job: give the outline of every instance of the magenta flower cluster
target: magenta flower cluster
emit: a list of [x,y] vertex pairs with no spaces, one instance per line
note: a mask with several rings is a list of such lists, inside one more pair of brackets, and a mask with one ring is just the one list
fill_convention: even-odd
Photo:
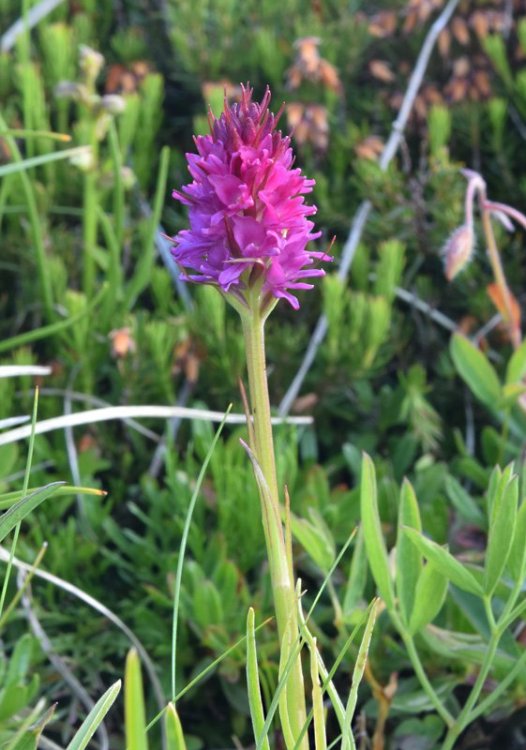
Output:
[[314,224],[307,218],[316,212],[316,206],[305,204],[303,196],[311,191],[315,181],[305,177],[299,168],[293,168],[294,159],[289,137],[276,130],[279,117],[269,112],[270,92],[268,88],[260,104],[252,101],[252,88],[242,88],[241,101],[230,106],[225,102],[224,112],[217,119],[210,114],[210,135],[195,137],[198,154],[187,154],[188,166],[193,182],[172,193],[174,197],[189,207],[190,228],[180,231],[174,239],[173,256],[183,271],[182,278],[196,282],[216,285],[223,291],[246,303],[248,289],[260,289],[264,304],[274,298],[285,298],[296,310],[300,305],[291,290],[313,288],[303,279],[324,275],[324,270],[308,267],[318,260],[332,260],[326,253],[306,250],[307,244],[321,235],[313,232]]

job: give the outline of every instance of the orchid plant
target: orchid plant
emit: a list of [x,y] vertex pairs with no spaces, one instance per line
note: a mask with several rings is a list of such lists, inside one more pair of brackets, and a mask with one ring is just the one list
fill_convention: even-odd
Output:
[[[266,320],[280,299],[285,299],[296,311],[300,306],[294,291],[313,288],[305,279],[323,276],[325,271],[314,266],[315,262],[332,260],[325,252],[307,249],[308,243],[321,237],[310,218],[317,208],[305,202],[305,195],[312,191],[315,181],[305,177],[299,168],[293,168],[294,158],[289,137],[276,130],[281,112],[275,115],[269,111],[270,93],[268,87],[260,103],[254,102],[252,88],[243,87],[241,101],[230,106],[226,100],[219,119],[209,113],[210,134],[194,138],[198,154],[187,154],[188,165],[193,181],[172,195],[189,208],[190,228],[182,230],[175,238],[172,254],[182,270],[182,279],[198,283],[214,285],[240,315],[245,341],[249,391],[249,445],[245,446],[253,464],[260,494],[263,522],[280,644],[280,668],[285,683],[279,701],[281,726],[287,748],[308,749],[306,700],[301,660],[299,594],[294,579],[289,535],[283,525],[283,503],[277,479],[266,368],[264,328]],[[323,716],[320,686],[316,677],[312,680],[318,689],[313,698],[316,731],[325,731],[315,719]],[[256,699],[252,704],[253,725],[257,738],[263,723]],[[308,642],[317,675],[317,654],[314,639],[309,639],[303,626],[303,636]]]

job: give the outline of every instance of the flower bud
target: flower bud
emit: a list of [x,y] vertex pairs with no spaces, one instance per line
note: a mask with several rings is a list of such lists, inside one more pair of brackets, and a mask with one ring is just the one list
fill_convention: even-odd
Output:
[[101,107],[107,112],[112,115],[117,115],[122,113],[125,109],[126,105],[126,101],[122,96],[114,94],[109,94],[104,96],[103,96],[100,102]]
[[87,86],[93,86],[104,65],[105,60],[102,54],[86,45],[80,45],[79,51],[80,59],[80,66],[86,80]]
[[444,246],[442,253],[444,260],[446,278],[451,281],[468,265],[472,258],[475,247],[475,239],[472,224],[464,224],[455,230]]

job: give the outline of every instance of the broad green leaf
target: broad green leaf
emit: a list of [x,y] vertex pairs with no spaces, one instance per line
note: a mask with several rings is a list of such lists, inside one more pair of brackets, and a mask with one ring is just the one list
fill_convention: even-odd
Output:
[[405,621],[409,621],[412,613],[415,596],[415,590],[422,566],[422,559],[419,551],[403,532],[404,527],[414,528],[418,532],[422,530],[420,515],[416,496],[411,483],[407,479],[403,481],[400,497],[397,532],[396,555],[396,587],[401,611]]
[[505,381],[507,385],[514,384],[520,384],[526,374],[526,340],[521,343],[518,349],[514,351],[507,365]]
[[122,681],[118,680],[105,692],[92,709],[71,741],[68,745],[66,750],[84,750],[88,745],[93,735],[104,718],[110,707],[111,707],[120,691]]
[[414,634],[432,622],[442,607],[447,593],[448,584],[448,580],[433,564],[428,562],[421,571],[417,583],[414,603],[409,622],[409,631]]
[[393,586],[390,574],[387,551],[381,527],[378,505],[376,477],[374,465],[370,457],[364,453],[362,462],[360,499],[361,505],[361,515],[366,551],[370,567],[379,592],[388,609],[394,609],[395,601]]
[[492,594],[501,576],[510,553],[515,532],[517,514],[518,492],[518,478],[514,477],[503,489],[494,501],[488,532],[488,540],[485,563],[484,589],[487,594]]
[[169,702],[164,714],[166,741],[167,750],[187,750],[182,727],[177,711],[173,702]]
[[[248,612],[246,634],[246,672],[249,704],[254,736],[255,739],[259,738],[265,725],[265,719],[261,694],[256,645],[255,632],[255,617],[253,608],[251,606]],[[264,736],[261,746],[264,750],[270,750],[268,736]]]
[[480,585],[468,570],[445,549],[412,529],[406,528],[405,532],[416,546],[425,558],[430,562],[452,583],[462,589],[478,596],[483,596],[484,592]]
[[478,399],[491,409],[494,410],[500,401],[501,397],[501,387],[496,371],[482,352],[470,341],[460,334],[454,334],[451,339],[450,352],[457,370],[463,379]]
[[125,730],[127,750],[148,750],[143,687],[140,660],[137,652],[133,647],[128,653],[126,661],[125,672],[124,692],[125,714]]
[[55,493],[58,488],[64,485],[64,482],[54,482],[38,489],[20,500],[10,507],[0,518],[0,543],[9,534],[11,530],[46,499]]
[[523,580],[526,573],[525,569],[526,565],[526,502],[524,499],[517,514],[515,533],[508,560],[508,567],[514,580],[516,581]]

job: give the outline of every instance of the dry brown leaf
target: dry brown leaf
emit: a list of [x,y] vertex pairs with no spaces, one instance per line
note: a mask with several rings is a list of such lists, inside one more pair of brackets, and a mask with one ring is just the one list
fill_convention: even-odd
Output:
[[366,138],[355,146],[355,152],[358,158],[367,159],[376,161],[383,151],[384,146],[384,142],[380,137],[373,135],[366,137]]
[[369,69],[372,75],[377,79],[385,83],[392,82],[395,78],[394,74],[389,66],[387,62],[380,60],[371,60],[369,64]]
[[375,14],[369,20],[368,30],[371,35],[378,38],[385,38],[391,36],[395,31],[397,23],[397,13],[393,10],[386,10]]
[[443,57],[447,57],[449,53],[451,44],[451,35],[448,29],[446,27],[440,34],[438,38],[437,45],[440,53]]
[[470,40],[470,36],[467,24],[465,20],[459,16],[455,16],[451,23],[451,30],[454,37],[458,43],[464,46],[468,45]]

